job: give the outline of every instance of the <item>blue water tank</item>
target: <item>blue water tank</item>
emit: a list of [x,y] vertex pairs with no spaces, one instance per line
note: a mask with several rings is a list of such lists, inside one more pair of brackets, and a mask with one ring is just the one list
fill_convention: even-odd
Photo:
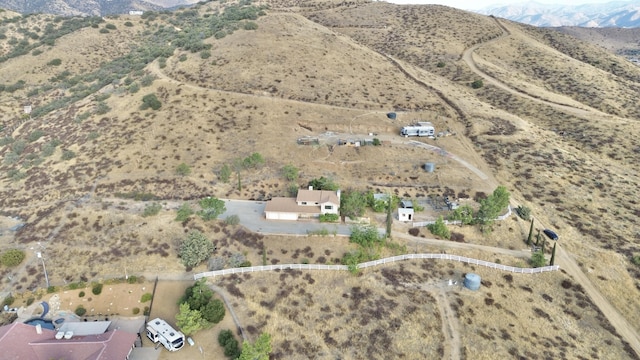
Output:
[[464,282],[464,286],[469,289],[474,291],[479,289],[481,284],[481,278],[479,275],[472,273],[467,273],[465,276]]
[[429,162],[427,163],[425,163],[424,167],[425,171],[429,172],[430,173],[434,172],[435,167],[435,163]]
[[395,120],[396,118],[396,113],[394,112],[389,112],[388,114],[387,112],[387,117],[392,120]]

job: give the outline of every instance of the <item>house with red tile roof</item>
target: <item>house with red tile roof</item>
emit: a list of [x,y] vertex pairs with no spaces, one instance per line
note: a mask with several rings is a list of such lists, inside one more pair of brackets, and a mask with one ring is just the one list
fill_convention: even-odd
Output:
[[54,359],[77,360],[116,360],[129,359],[138,335],[120,330],[111,330],[103,333],[91,335],[75,336],[70,332],[66,332],[65,336],[56,336],[60,332],[19,322],[0,327],[0,344],[1,358],[7,360],[49,360]]

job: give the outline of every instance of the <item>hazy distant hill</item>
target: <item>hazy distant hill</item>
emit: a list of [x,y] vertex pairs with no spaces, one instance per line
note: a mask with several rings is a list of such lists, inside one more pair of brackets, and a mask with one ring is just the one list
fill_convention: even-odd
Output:
[[625,28],[640,27],[640,4],[632,1],[614,1],[609,3],[599,4],[588,4],[571,6],[561,5],[542,4],[534,2],[496,7],[489,7],[479,10],[478,13],[500,17],[519,22],[542,27],[574,26],[589,27],[618,27]]
[[141,0],[32,0],[28,1],[14,0],[0,0],[0,8],[4,8],[24,14],[35,13],[45,13],[61,15],[80,15],[99,16],[113,14],[122,14],[127,13],[131,10],[160,10],[166,8],[172,8],[177,6],[193,4],[198,1],[192,0],[151,0],[147,1]]

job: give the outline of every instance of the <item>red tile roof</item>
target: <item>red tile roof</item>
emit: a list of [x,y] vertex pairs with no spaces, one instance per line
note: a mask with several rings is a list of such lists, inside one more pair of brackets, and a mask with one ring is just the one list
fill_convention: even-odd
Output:
[[128,355],[137,337],[137,334],[116,330],[109,331],[105,333],[96,335],[76,336],[69,339],[55,340],[56,331],[42,328],[42,334],[37,334],[35,326],[22,323],[15,323],[0,327],[0,349],[2,349],[2,359],[11,360],[15,359],[44,360],[56,359],[75,360],[123,360]]

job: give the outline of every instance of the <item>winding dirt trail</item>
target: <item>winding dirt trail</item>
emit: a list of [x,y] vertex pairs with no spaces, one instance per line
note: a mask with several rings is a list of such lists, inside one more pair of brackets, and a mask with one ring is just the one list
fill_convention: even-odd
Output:
[[[597,307],[601,310],[604,315],[616,330],[623,340],[627,341],[639,357],[640,355],[640,336],[636,330],[600,292],[580,268],[572,256],[559,245],[557,255],[557,264],[571,276],[577,282],[581,285]],[[593,118],[612,120],[618,118],[587,106],[582,104],[580,108],[565,104],[558,103],[542,99],[513,88],[499,80],[490,76],[479,69],[473,57],[474,51],[483,46],[504,39],[511,34],[507,28],[496,19],[496,23],[503,30],[503,35],[484,43],[477,44],[464,51],[462,58],[470,69],[489,83],[501,89],[513,94],[563,111],[584,118],[594,119]]]

